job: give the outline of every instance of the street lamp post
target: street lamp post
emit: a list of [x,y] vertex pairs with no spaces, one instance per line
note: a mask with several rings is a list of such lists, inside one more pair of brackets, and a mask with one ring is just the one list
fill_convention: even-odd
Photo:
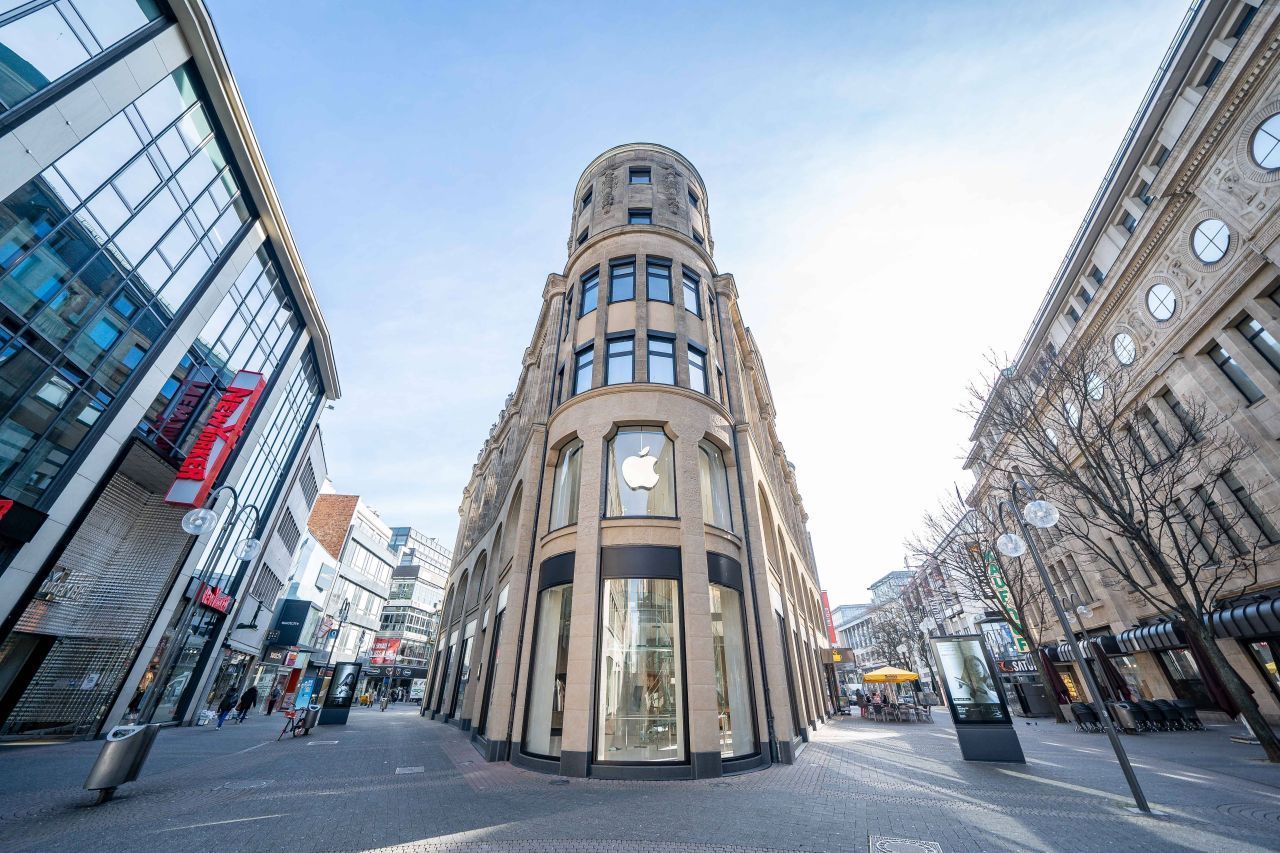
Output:
[[[1031,486],[1025,480],[1016,480],[1011,487],[1011,498],[997,502],[997,517],[1003,522],[1006,512],[1012,513],[1020,534],[1006,531],[997,538],[996,547],[1004,556],[1017,557],[1030,553],[1044,587],[1049,593],[1058,620],[1077,660],[1082,662],[1082,674],[1090,692],[1094,709],[1103,725],[1130,789],[1138,811],[1151,815],[1151,810],[1114,725],[1108,715],[1097,684],[1086,662],[1061,600],[1055,591],[1042,558],[1028,528],[1028,523],[1040,529],[1055,527],[1059,519],[1059,510],[1049,502],[1037,498]],[[1025,492],[1029,501],[1020,513],[1015,503],[1019,487]]]
[[[224,485],[212,492],[206,502],[206,506],[192,509],[184,515],[181,524],[184,531],[192,535],[201,536],[212,530],[219,522],[219,514],[210,508],[224,492],[230,494],[230,504],[226,512],[227,521],[222,527],[202,568],[195,578],[198,583],[196,590],[187,600],[175,625],[173,633],[139,713],[139,721],[151,723],[166,689],[178,656],[186,645],[187,633],[192,630],[192,617],[198,604],[199,591],[212,575],[229,541],[231,532],[242,514],[252,513],[252,524],[256,525],[259,515],[259,509],[253,505],[239,506],[239,494],[233,486]],[[237,543],[232,553],[241,561],[253,560],[261,550],[261,540],[251,537]]]

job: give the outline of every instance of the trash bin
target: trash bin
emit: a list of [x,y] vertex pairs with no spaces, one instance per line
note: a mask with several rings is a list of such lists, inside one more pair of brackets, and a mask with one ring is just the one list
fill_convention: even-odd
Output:
[[1119,726],[1123,730],[1127,733],[1136,733],[1138,729],[1135,715],[1131,704],[1127,702],[1112,702],[1107,704],[1108,710]]
[[116,726],[108,734],[103,747],[84,784],[85,789],[99,791],[98,804],[108,801],[119,785],[136,780],[141,768],[147,757],[160,728],[159,724]]
[[303,725],[304,733],[309,733],[311,729],[317,725],[321,710],[321,705],[310,704],[305,713]]

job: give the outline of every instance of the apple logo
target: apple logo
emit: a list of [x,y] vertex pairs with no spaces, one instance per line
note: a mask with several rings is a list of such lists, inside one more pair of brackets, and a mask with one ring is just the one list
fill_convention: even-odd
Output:
[[627,457],[622,464],[622,476],[627,485],[633,489],[651,490],[658,483],[659,477],[655,470],[657,458],[648,455],[650,448],[646,446],[640,450],[638,455]]

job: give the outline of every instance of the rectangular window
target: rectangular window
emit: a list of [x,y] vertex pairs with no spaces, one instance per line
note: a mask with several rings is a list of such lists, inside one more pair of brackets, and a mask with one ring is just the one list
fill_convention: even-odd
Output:
[[1274,369],[1280,372],[1280,343],[1259,323],[1251,317],[1247,317],[1237,325],[1237,329]]
[[708,393],[706,369],[706,352],[690,344],[688,348],[689,378],[689,388],[704,394]]
[[580,199],[580,209],[585,210],[592,203],[593,195],[593,189],[589,187]]
[[596,309],[598,301],[599,273],[598,268],[594,268],[581,277],[582,294],[579,317],[585,315]]
[[1275,544],[1280,541],[1280,533],[1248,492],[1244,485],[1232,471],[1227,471],[1222,474],[1221,479],[1238,502],[1243,510],[1268,544]]
[[1121,219],[1121,225],[1127,232],[1131,233],[1135,230],[1137,221],[1131,212],[1126,211]]
[[609,302],[615,302],[633,300],[635,296],[635,259],[627,259],[610,263],[610,289]]
[[1265,396],[1248,375],[1223,347],[1216,345],[1208,353],[1214,362],[1250,405],[1260,400]]
[[651,170],[648,168],[631,168],[629,171],[629,184],[651,184]]
[[1232,32],[1231,37],[1237,39],[1242,37],[1258,10],[1258,6],[1247,4],[1244,5],[1244,12],[1240,20]]
[[629,335],[625,337],[614,338],[607,341],[606,384],[611,385],[634,382],[634,336]]
[[1070,306],[1067,308],[1066,315],[1073,326],[1079,322],[1081,316],[1078,310],[1074,306]]
[[1086,287],[1081,287],[1077,294],[1083,304],[1086,305],[1090,304],[1093,298],[1093,294]]
[[590,345],[577,352],[575,357],[574,376],[574,388],[573,393],[577,395],[591,389],[593,361],[593,346]]
[[695,242],[700,246],[704,245],[704,238],[695,227],[692,231],[692,236]]
[[1175,445],[1168,433],[1153,412],[1148,407],[1142,407],[1138,412],[1139,417],[1145,422],[1149,430],[1157,439],[1165,451],[1166,455],[1172,451]]
[[1167,389],[1159,396],[1174,414],[1183,429],[1195,442],[1202,437],[1197,426],[1192,420],[1190,415],[1181,402],[1173,392]]
[[690,189],[688,192],[688,201],[692,209],[699,209],[700,203],[699,197]]
[[1091,269],[1089,275],[1097,284],[1101,285],[1104,281],[1105,275],[1101,269],[1095,265]]
[[651,301],[672,302],[671,262],[663,259],[646,258],[646,267],[647,298]]
[[682,276],[684,307],[689,311],[700,317],[702,317],[700,291],[700,278],[687,268],[682,268]]
[[628,224],[652,224],[652,210],[647,208],[640,208],[638,209],[630,209],[628,212]]
[[1145,181],[1141,181],[1138,185],[1135,191],[1136,197],[1140,199],[1144,204],[1149,206],[1152,202],[1152,197],[1150,193],[1150,187],[1149,183]]
[[581,246],[587,241],[589,234],[589,229],[584,228],[579,235],[577,239],[577,246]]
[[1201,485],[1195,489],[1196,495],[1203,505],[1203,508],[1214,521],[1220,536],[1226,537],[1236,555],[1242,555],[1246,553],[1247,548],[1232,524],[1223,512],[1221,507],[1215,499],[1211,488],[1205,485]]
[[1161,167],[1166,161],[1170,153],[1170,149],[1165,146],[1160,145],[1151,163],[1157,168]]
[[675,385],[674,339],[652,336],[648,337],[648,381],[662,384]]
[[1200,84],[1203,88],[1211,86],[1218,76],[1224,64],[1219,58],[1212,59]]

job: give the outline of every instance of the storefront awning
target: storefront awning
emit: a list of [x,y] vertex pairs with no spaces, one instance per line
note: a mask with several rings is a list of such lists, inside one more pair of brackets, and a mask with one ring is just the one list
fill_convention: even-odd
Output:
[[1181,631],[1171,622],[1162,622],[1155,624],[1140,626],[1123,631],[1116,639],[1121,652],[1153,651],[1187,646],[1186,640]]
[[1125,653],[1119,644],[1117,639],[1114,635],[1108,634],[1097,637],[1093,639],[1105,655],[1112,656],[1120,655]]
[[1049,661],[1056,663],[1064,663],[1076,660],[1071,650],[1070,643],[1062,643],[1042,646],[1041,649],[1047,657]]
[[1258,638],[1268,636],[1280,636],[1280,597],[1267,600],[1242,602],[1216,611],[1210,616],[1209,620],[1215,636],[1221,638]]

